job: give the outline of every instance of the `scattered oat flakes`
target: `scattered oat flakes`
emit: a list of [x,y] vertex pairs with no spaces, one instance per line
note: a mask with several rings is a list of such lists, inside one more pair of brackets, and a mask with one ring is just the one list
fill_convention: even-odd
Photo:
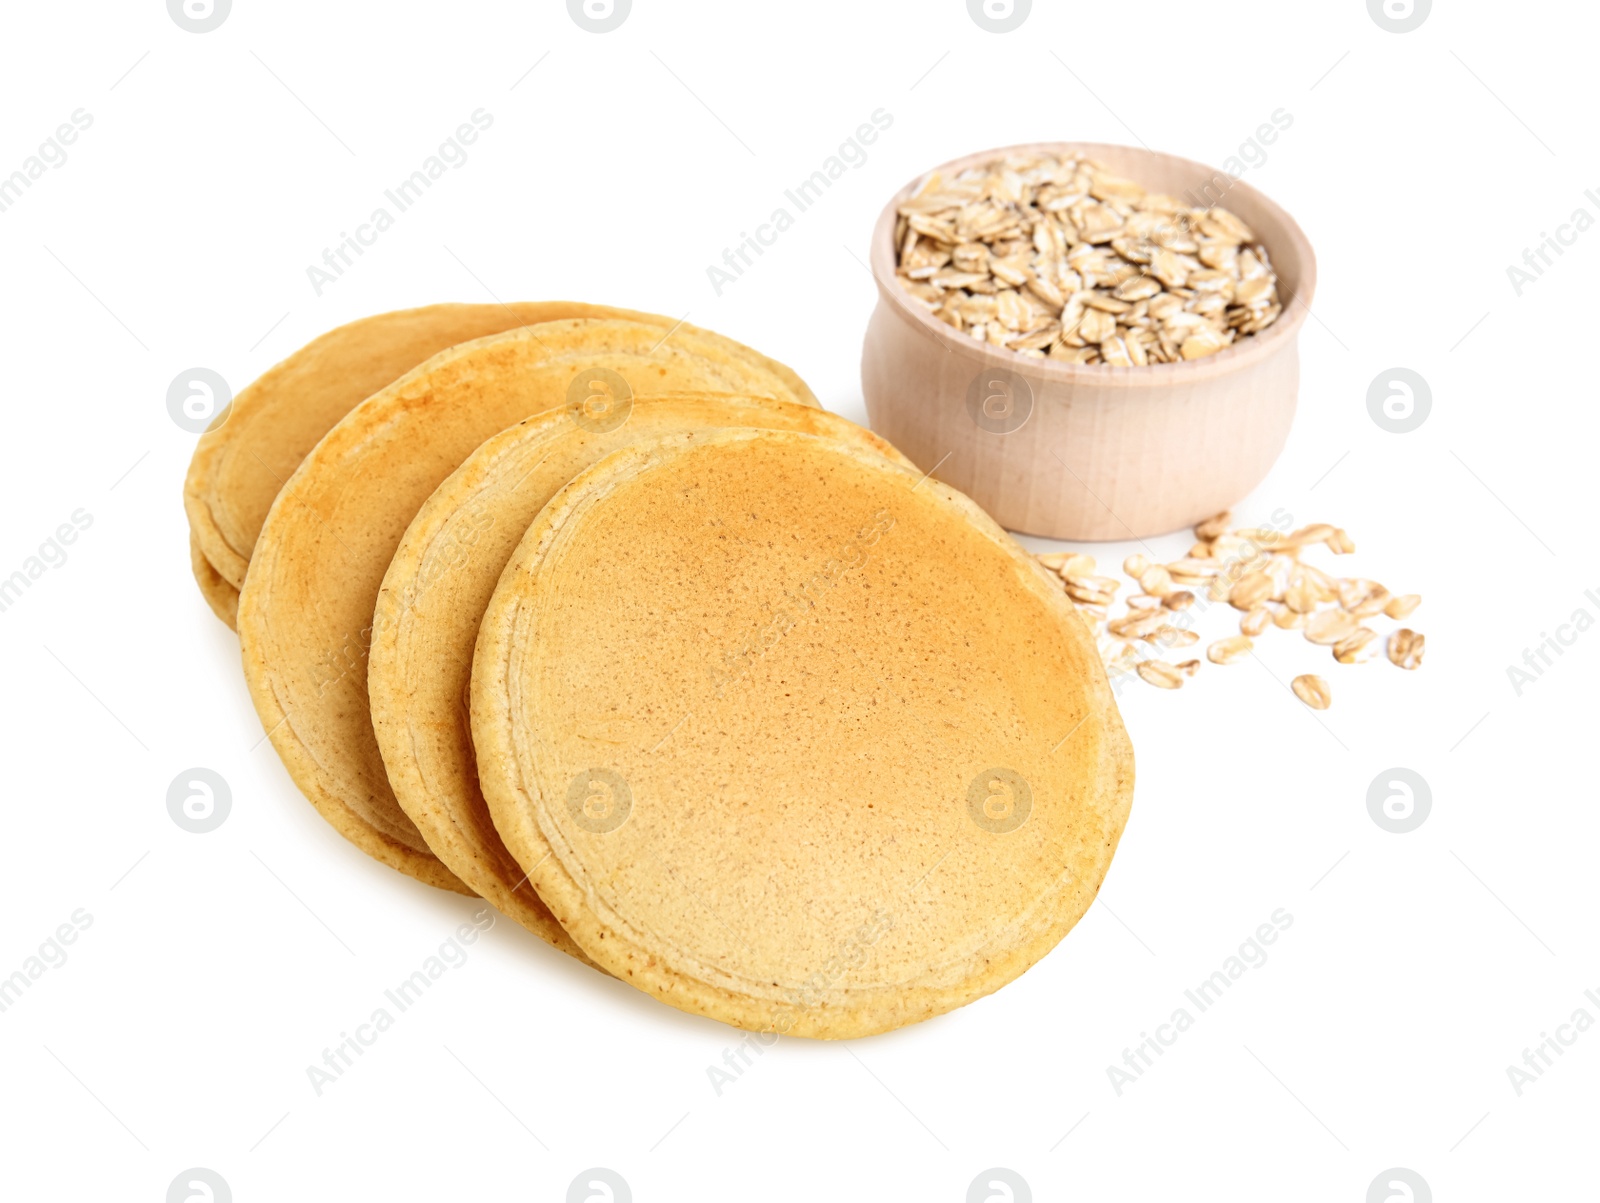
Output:
[[1331,537],[1339,533],[1337,528],[1325,523],[1316,523],[1297,529],[1285,537],[1282,546],[1289,547],[1299,547],[1311,544],[1325,542]]
[[1212,643],[1207,650],[1207,656],[1212,662],[1222,665],[1234,663],[1250,653],[1253,647],[1253,640],[1244,634],[1225,638]]
[[1339,663],[1346,664],[1362,663],[1371,658],[1378,650],[1377,633],[1368,627],[1359,627],[1354,631],[1333,645],[1333,656]]
[[1311,642],[1326,645],[1333,645],[1353,633],[1359,624],[1355,616],[1341,609],[1328,609],[1319,611],[1307,618],[1304,630],[1305,637]]
[[1267,573],[1257,570],[1248,573],[1239,579],[1230,591],[1227,599],[1232,606],[1242,611],[1250,611],[1273,596],[1274,591],[1273,580]]
[[1338,582],[1338,599],[1343,608],[1358,617],[1371,617],[1383,611],[1391,596],[1388,590],[1378,582],[1357,578],[1346,578]]
[[1272,618],[1272,612],[1264,603],[1254,607],[1246,613],[1240,621],[1240,632],[1247,637],[1258,636],[1264,632]]
[[1410,615],[1420,604],[1421,600],[1420,595],[1414,594],[1391,596],[1383,611],[1389,617],[1396,620],[1402,620]]
[[1108,669],[1114,671],[1131,671],[1138,662],[1138,653],[1131,643],[1117,642],[1104,651],[1104,658]]
[[1415,669],[1421,666],[1425,649],[1425,636],[1407,628],[1401,628],[1393,633],[1388,640],[1387,653],[1391,662],[1400,667],[1407,669]]
[[1220,571],[1220,565],[1208,559],[1195,557],[1191,553],[1190,557],[1170,563],[1165,566],[1168,573],[1174,580],[1186,583],[1196,583],[1216,578]]
[[[1317,522],[1283,535],[1269,527],[1230,528],[1231,516],[1223,512],[1195,526],[1199,540],[1182,559],[1160,565],[1143,553],[1127,556],[1121,568],[1139,584],[1124,600],[1124,611],[1112,613],[1121,582],[1114,577],[1094,575],[1095,559],[1081,553],[1051,553],[1038,559],[1056,572],[1089,628],[1108,638],[1101,646],[1101,656],[1112,676],[1135,671],[1150,684],[1173,690],[1198,671],[1200,660],[1192,659],[1173,665],[1138,650],[1139,643],[1165,649],[1196,645],[1202,637],[1192,626],[1215,603],[1226,603],[1242,611],[1238,634],[1211,642],[1205,656],[1217,664],[1235,663],[1253,650],[1253,640],[1273,627],[1301,630],[1309,641],[1327,647],[1339,664],[1361,664],[1385,648],[1391,662],[1408,669],[1420,667],[1425,646],[1423,635],[1403,628],[1385,637],[1363,622],[1381,616],[1396,620],[1409,616],[1421,603],[1418,594],[1392,594],[1385,586],[1367,578],[1338,576],[1300,558],[1305,551],[1324,545],[1333,554],[1353,554],[1354,542],[1344,529]],[[1294,690],[1309,707],[1326,708],[1331,699],[1326,681],[1312,673],[1295,678]]]
[[1166,625],[1163,613],[1157,609],[1141,611],[1108,621],[1108,632],[1123,639],[1146,639]]
[[1273,625],[1281,629],[1304,629],[1308,618],[1307,614],[1294,610],[1286,605],[1281,608],[1272,611],[1272,619]]
[[1137,666],[1138,675],[1147,682],[1159,688],[1168,689],[1177,689],[1182,685],[1184,676],[1176,667],[1164,661],[1151,659],[1142,661]]
[[1064,577],[1088,575],[1093,574],[1096,565],[1093,558],[1081,553],[1050,553],[1038,557],[1043,565]]
[[1090,605],[1107,606],[1113,601],[1115,593],[1120,587],[1120,582],[1110,578],[1095,576],[1064,576],[1067,591],[1074,601]]
[[1331,691],[1326,681],[1321,677],[1314,674],[1304,674],[1295,677],[1291,683],[1292,688],[1297,697],[1310,708],[1317,710],[1327,710],[1331,704]]
[[1174,590],[1174,586],[1171,575],[1166,568],[1160,565],[1152,565],[1139,578],[1139,586],[1145,594],[1157,597],[1163,597]]
[[1296,572],[1291,575],[1291,580],[1285,592],[1284,601],[1289,610],[1299,614],[1306,614],[1316,609],[1318,601],[1314,587],[1304,573]]

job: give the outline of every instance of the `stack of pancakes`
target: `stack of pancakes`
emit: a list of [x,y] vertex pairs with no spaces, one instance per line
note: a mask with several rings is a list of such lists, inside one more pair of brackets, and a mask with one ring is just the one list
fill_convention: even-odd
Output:
[[266,731],[300,789],[338,831],[370,855],[427,884],[481,896],[558,948],[677,1007],[756,1031],[843,1038],[895,1028],[962,1005],[1016,978],[1058,942],[1095,897],[1132,802],[1132,754],[1091,637],[1056,580],[969,500],[921,473],[873,433],[824,411],[796,373],[727,338],[655,315],[561,303],[433,307],[373,317],[322,336],[243,391],[198,445],[185,490],[196,579],[212,608],[239,631],[247,682]]

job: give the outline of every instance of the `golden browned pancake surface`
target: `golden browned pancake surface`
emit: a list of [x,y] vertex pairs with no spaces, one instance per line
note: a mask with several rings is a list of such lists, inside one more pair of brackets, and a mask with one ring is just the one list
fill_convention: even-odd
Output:
[[674,1006],[752,1029],[830,1038],[868,1034],[915,1022],[969,1002],[1017,977],[1055,945],[1093,901],[1127,818],[1133,779],[1132,753],[1089,632],[1054,579],[964,496],[869,451],[805,434],[727,430],[668,438],[619,450],[574,480],[540,512],[506,569],[482,621],[473,670],[471,721],[482,789],[504,842],[569,935],[600,966]]
[[659,391],[715,391],[777,396],[787,387],[768,370],[728,356],[720,340],[680,328],[667,340],[657,326],[629,320],[579,320],[542,323],[450,348],[363,402],[326,434],[280,492],[263,527],[240,599],[238,621],[246,679],[259,715],[293,780],[325,817],[361,847],[429,884],[466,889],[438,860],[393,797],[374,735],[367,701],[367,650],[380,582],[407,526],[434,489],[485,439],[529,416],[563,405],[576,394],[590,418],[588,373],[613,373],[636,397]]
[[191,568],[202,595],[214,614],[231,629],[236,629],[239,591],[225,580],[205,556],[192,532],[190,538]]
[[638,399],[620,425],[580,422],[566,409],[531,418],[485,442],[435,491],[411,523],[384,578],[375,613],[368,673],[368,693],[379,746],[394,796],[436,855],[471,889],[554,944],[559,927],[501,841],[479,790],[466,705],[474,644],[482,615],[508,560],[539,511],[572,478],[617,448],[666,434],[733,426],[788,430],[836,437],[910,465],[877,435],[824,411],[791,403],[747,398],[686,395]]
[[342,326],[307,344],[237,394],[222,421],[199,438],[185,484],[185,509],[196,540],[218,574],[236,589],[241,588],[256,539],[276,494],[319,440],[357,404],[446,348],[521,326],[567,318],[622,318],[657,326],[665,338],[687,333],[718,345],[719,353],[767,371],[787,399],[815,405],[815,397],[793,371],[734,341],[663,316],[575,302],[546,302],[484,305],[444,304],[374,315]]

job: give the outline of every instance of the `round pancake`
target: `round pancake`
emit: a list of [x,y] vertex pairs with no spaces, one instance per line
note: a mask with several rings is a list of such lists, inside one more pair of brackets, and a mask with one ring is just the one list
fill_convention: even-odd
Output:
[[762,369],[778,380],[783,398],[816,405],[816,398],[793,371],[730,339],[658,315],[570,302],[480,305],[444,304],[374,315],[326,333],[285,359],[240,392],[217,422],[198,441],[185,483],[184,501],[191,528],[214,569],[236,589],[242,586],[254,545],[276,493],[320,439],[358,403],[446,348],[518,327],[567,318],[627,319],[699,337],[701,347],[714,343],[717,354]]
[[378,587],[406,528],[431,493],[484,440],[520,420],[563,404],[586,370],[620,373],[635,396],[660,391],[712,391],[774,396],[785,389],[770,373],[721,356],[719,343],[680,329],[668,340],[655,325],[617,319],[548,322],[450,348],[362,403],[325,436],[278,495],[264,525],[240,600],[238,623],[246,679],[259,715],[292,778],[311,802],[355,843],[415,877],[464,892],[466,888],[438,861],[392,795],[373,731],[366,691],[366,657]]
[[482,621],[473,670],[470,714],[482,789],[502,838],[556,918],[599,966],[674,1006],[753,1030],[839,1039],[884,1031],[955,1008],[1012,981],[1056,944],[1093,901],[1132,803],[1133,756],[1090,633],[1052,576],[962,494],[860,448],[796,433],[722,430],[625,447],[578,477],[542,510],[507,567]]
[[190,542],[191,568],[203,597],[214,614],[231,629],[236,629],[239,591],[225,580],[205,556],[196,538],[191,531]]
[[571,945],[556,922],[498,836],[478,787],[466,701],[479,622],[508,560],[544,504],[575,476],[618,448],[661,435],[732,426],[800,431],[841,439],[910,466],[891,446],[867,430],[819,409],[782,402],[730,397],[674,396],[636,401],[625,424],[608,432],[586,428],[566,410],[531,418],[483,443],[433,494],[414,518],[386,573],[375,610],[368,666],[368,692],[377,740],[395,797],[435,854],[467,885],[511,917],[558,945]]

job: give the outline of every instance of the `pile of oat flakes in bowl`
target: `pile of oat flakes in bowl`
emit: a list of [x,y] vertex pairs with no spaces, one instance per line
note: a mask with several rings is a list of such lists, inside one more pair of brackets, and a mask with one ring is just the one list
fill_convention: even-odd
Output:
[[[1178,689],[1202,667],[1200,658],[1166,660],[1165,655],[1200,644],[1197,619],[1215,603],[1225,603],[1240,615],[1237,633],[1210,642],[1205,657],[1217,666],[1241,662],[1253,653],[1254,640],[1270,629],[1299,630],[1308,642],[1328,648],[1337,664],[1354,665],[1374,658],[1381,649],[1392,664],[1411,671],[1422,665],[1426,637],[1401,625],[1384,637],[1373,627],[1381,616],[1399,622],[1409,617],[1422,602],[1418,594],[1395,594],[1374,579],[1337,576],[1301,558],[1303,553],[1320,545],[1337,556],[1354,553],[1354,542],[1345,530],[1320,522],[1285,532],[1272,527],[1232,529],[1226,511],[1195,526],[1197,541],[1182,559],[1163,564],[1143,554],[1130,555],[1121,567],[1137,586],[1120,614],[1112,613],[1122,581],[1097,573],[1095,559],[1083,553],[1060,552],[1038,555],[1039,562],[1056,574],[1096,636],[1112,682],[1131,672],[1157,688]],[[1319,674],[1296,675],[1289,687],[1311,709],[1327,709],[1332,703],[1332,689]]]
[[907,292],[949,326],[977,340],[1027,356],[1071,363],[1141,366],[1207,357],[1270,325],[1283,311],[1268,253],[1245,223],[1223,207],[1193,207],[1169,195],[1151,192],[1084,157],[1005,157],[945,179],[935,171],[898,209],[895,237],[898,279]]

